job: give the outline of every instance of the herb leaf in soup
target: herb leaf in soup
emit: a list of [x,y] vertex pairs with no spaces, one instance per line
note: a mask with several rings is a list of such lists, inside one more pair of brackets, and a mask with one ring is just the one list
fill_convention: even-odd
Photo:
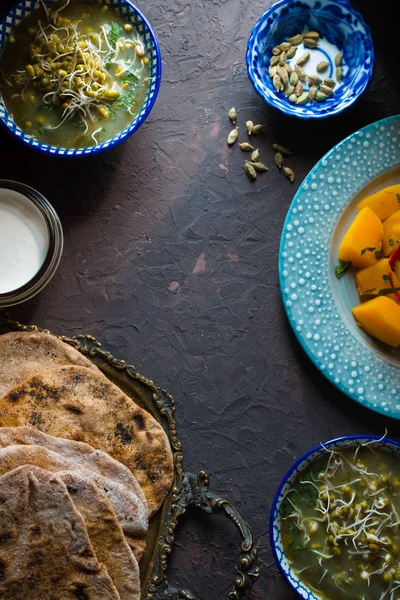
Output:
[[377,442],[372,441],[361,444],[350,443],[347,447],[326,451],[326,454],[316,459],[310,467],[301,473],[291,487],[281,505],[281,533],[284,550],[289,563],[304,585],[309,587],[324,600],[398,600],[400,596],[400,477],[399,454],[384,448]]
[[302,537],[302,532],[300,528],[295,524],[297,523],[292,523],[289,529],[290,540],[291,546],[294,550],[303,550],[305,546],[301,543]]
[[120,37],[121,31],[121,27],[118,23],[114,22],[112,22],[110,30],[108,34],[108,40],[111,47],[115,49],[117,44],[118,38]]
[[123,91],[119,97],[113,104],[110,108],[110,117],[113,119],[119,109],[124,109],[128,110],[132,107],[134,100],[134,93],[131,91]]
[[137,84],[139,80],[138,78],[133,72],[129,71],[128,71],[120,77],[121,84],[122,83],[126,83]]
[[77,148],[90,146],[107,141],[125,129],[139,113],[148,93],[150,81],[150,59],[146,54],[144,43],[133,24],[126,22],[126,17],[118,10],[106,5],[102,8],[95,2],[64,0],[41,6],[22,21],[13,32],[13,43],[8,43],[0,60],[0,69],[3,74],[3,81],[0,85],[6,107],[20,128],[43,143],[66,148]]

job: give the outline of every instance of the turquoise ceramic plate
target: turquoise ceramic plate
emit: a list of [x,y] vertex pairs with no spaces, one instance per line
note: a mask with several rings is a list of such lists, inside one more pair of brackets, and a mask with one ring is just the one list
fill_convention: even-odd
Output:
[[303,348],[319,370],[342,391],[361,404],[377,412],[400,419],[400,351],[379,343],[358,329],[350,309],[359,303],[353,275],[349,272],[339,281],[335,276],[334,271],[339,243],[356,214],[356,206],[361,199],[382,188],[400,182],[400,114],[374,123],[356,132],[340,143],[324,156],[303,181],[289,209],[282,235],[279,264],[281,292],[290,323]]

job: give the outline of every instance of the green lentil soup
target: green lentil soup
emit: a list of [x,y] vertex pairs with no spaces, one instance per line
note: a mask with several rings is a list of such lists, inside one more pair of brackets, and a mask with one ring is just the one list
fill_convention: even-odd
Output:
[[150,81],[150,61],[146,53],[144,41],[135,29],[118,10],[108,5],[70,0],[59,3],[43,4],[21,22],[10,37],[0,59],[1,91],[6,108],[21,129],[42,143],[58,147],[74,149],[98,145],[112,138],[128,126],[139,113],[148,93]]
[[286,495],[281,506],[281,532],[284,551],[293,573],[322,600],[400,600],[400,478],[399,455],[390,453],[373,441],[332,450],[327,449],[326,455],[319,457],[300,475]]

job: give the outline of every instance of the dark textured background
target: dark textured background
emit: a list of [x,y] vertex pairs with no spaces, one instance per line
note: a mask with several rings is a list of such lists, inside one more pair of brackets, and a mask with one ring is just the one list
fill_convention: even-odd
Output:
[[[255,532],[263,575],[248,600],[288,600],[294,597],[277,572],[268,544],[268,511],[278,483],[295,458],[320,441],[352,432],[382,433],[387,425],[391,437],[398,437],[398,423],[377,416],[344,397],[324,379],[303,354],[287,322],[280,300],[277,266],[279,242],[285,215],[299,183],[319,158],[342,138],[368,123],[400,112],[397,21],[392,18],[393,1],[352,0],[371,27],[376,44],[377,64],[372,84],[357,104],[342,115],[317,123],[292,120],[269,109],[253,90],[246,73],[244,55],[251,28],[270,3],[259,0],[141,0],[137,3],[152,23],[162,48],[164,72],[160,94],[149,119],[129,141],[103,154],[78,161],[46,157],[24,147],[5,132],[0,131],[0,178],[16,179],[36,187],[55,205],[65,230],[65,252],[58,272],[44,292],[30,303],[11,311],[16,318],[46,327],[59,334],[90,333],[100,339],[111,352],[134,363],[141,372],[169,390],[176,397],[179,436],[183,444],[187,470],[209,469],[213,490],[233,501]],[[172,580],[195,591],[204,600],[223,599],[232,581],[237,553],[237,536],[231,523],[193,513],[181,526],[171,564]],[[264,135],[257,139],[263,161],[272,167],[253,184],[243,174],[243,157],[238,148],[228,149],[225,140],[230,127],[226,111],[236,105],[242,130],[247,119],[268,124]],[[272,142],[286,144],[296,152],[287,163],[296,171],[296,183],[292,186],[273,166]],[[1,0],[0,13],[12,5],[12,0]]]

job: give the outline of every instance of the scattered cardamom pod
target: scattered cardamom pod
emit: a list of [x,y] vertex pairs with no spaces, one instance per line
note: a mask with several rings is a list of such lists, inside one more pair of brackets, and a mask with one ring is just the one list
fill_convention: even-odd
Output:
[[237,113],[237,112],[235,108],[233,106],[229,111],[228,115],[230,120],[231,120],[232,124],[236,125]]
[[265,125],[263,124],[256,124],[253,129],[252,135],[256,135],[260,134],[263,129],[264,129]]
[[270,59],[270,66],[274,66],[279,64],[279,56],[277,55],[273,55]]
[[316,69],[318,73],[321,73],[327,70],[329,66],[329,63],[326,61],[322,61],[318,63]]
[[341,82],[343,78],[343,71],[341,66],[337,66],[339,67],[336,67],[336,78],[338,82]]
[[273,85],[276,90],[276,91],[280,92],[283,87],[282,82],[278,74],[275,74],[272,81],[273,81]]
[[315,85],[311,85],[309,89],[309,94],[310,100],[314,103],[316,100],[316,96],[318,89]]
[[244,143],[239,143],[239,146],[242,151],[247,152],[251,151],[253,150],[253,146],[247,142],[242,142]]
[[303,34],[304,38],[311,38],[317,40],[319,39],[320,35],[318,32],[314,31],[308,31]]
[[342,63],[343,57],[342,52],[338,52],[340,53],[336,54],[334,61],[335,62],[335,66],[338,67],[342,65]]
[[335,88],[336,84],[336,82],[331,78],[326,78],[324,81],[324,85],[331,87],[333,89]]
[[311,38],[306,38],[306,36],[303,40],[303,42],[304,46],[311,49],[315,49],[318,45],[318,43],[315,39]]
[[328,99],[329,96],[323,92],[321,91],[317,91],[316,96],[316,101],[318,102],[322,102]]
[[283,67],[286,62],[286,52],[282,52],[279,56],[278,61],[279,65]]
[[332,96],[334,92],[332,88],[323,84],[321,84],[320,87],[320,91],[327,95],[328,97]]
[[284,87],[285,87],[288,85],[289,79],[288,73],[286,69],[283,67],[279,67],[278,72],[278,74]]
[[295,179],[295,175],[292,169],[286,166],[282,168],[282,172],[287,179],[292,183],[293,183]]
[[261,172],[265,172],[269,170],[268,167],[263,164],[263,163],[257,161],[255,162],[252,165],[256,171]]
[[297,52],[297,48],[295,47],[291,47],[287,52],[287,59],[291,59],[295,56]]
[[303,105],[307,103],[309,99],[309,92],[303,92],[297,99],[296,105]]
[[257,162],[259,160],[260,156],[259,149],[257,149],[253,151],[251,155],[251,161],[253,162]]
[[[278,152],[276,152],[275,155],[275,163],[278,168],[281,169],[283,164],[283,157],[282,153]],[[297,96],[296,99],[297,101]]]
[[301,56],[299,58],[296,62],[296,64],[301,66],[305,64],[309,59],[310,58],[310,54],[308,51]]
[[278,55],[283,51],[278,47],[273,47],[271,53],[272,51],[272,55]]
[[296,94],[293,94],[289,96],[289,100],[291,103],[295,103],[297,102],[297,98]]
[[254,126],[253,122],[251,120],[247,120],[249,121],[246,121],[246,127],[248,135],[250,136],[252,133]]
[[287,41],[283,42],[276,47],[280,48],[282,51],[286,51],[290,49],[291,47],[291,43]]
[[296,46],[300,44],[302,42],[303,38],[303,34],[298,34],[288,39],[288,42],[292,44],[292,46]]
[[228,136],[227,141],[228,145],[232,145],[238,140],[239,130],[237,126],[235,129],[231,130],[231,131]]
[[280,152],[283,156],[290,156],[292,153],[289,149],[284,146],[283,146],[279,144],[275,143],[273,144],[273,148],[276,152]]
[[285,97],[287,97],[287,98],[294,93],[295,87],[295,86],[290,84],[285,88],[284,93]]
[[305,82],[307,78],[307,76],[305,72],[300,65],[296,64],[295,67],[295,71],[301,81]]
[[293,73],[293,68],[287,63],[285,63],[285,65],[283,67],[287,72],[289,76]]
[[253,165],[247,161],[244,164],[244,169],[246,174],[251,180],[255,180],[257,175],[256,172],[256,171]]
[[277,65],[272,67],[270,65],[269,69],[269,74],[272,79],[275,74],[276,74],[279,67]]
[[322,82],[321,78],[315,75],[307,75],[309,82],[313,85],[320,85]]
[[300,81],[298,81],[297,86],[296,84],[294,92],[297,97],[301,96],[302,92],[303,94],[304,88],[303,83]]
[[296,86],[299,80],[298,74],[295,72],[293,72],[290,76],[290,84],[294,86]]

